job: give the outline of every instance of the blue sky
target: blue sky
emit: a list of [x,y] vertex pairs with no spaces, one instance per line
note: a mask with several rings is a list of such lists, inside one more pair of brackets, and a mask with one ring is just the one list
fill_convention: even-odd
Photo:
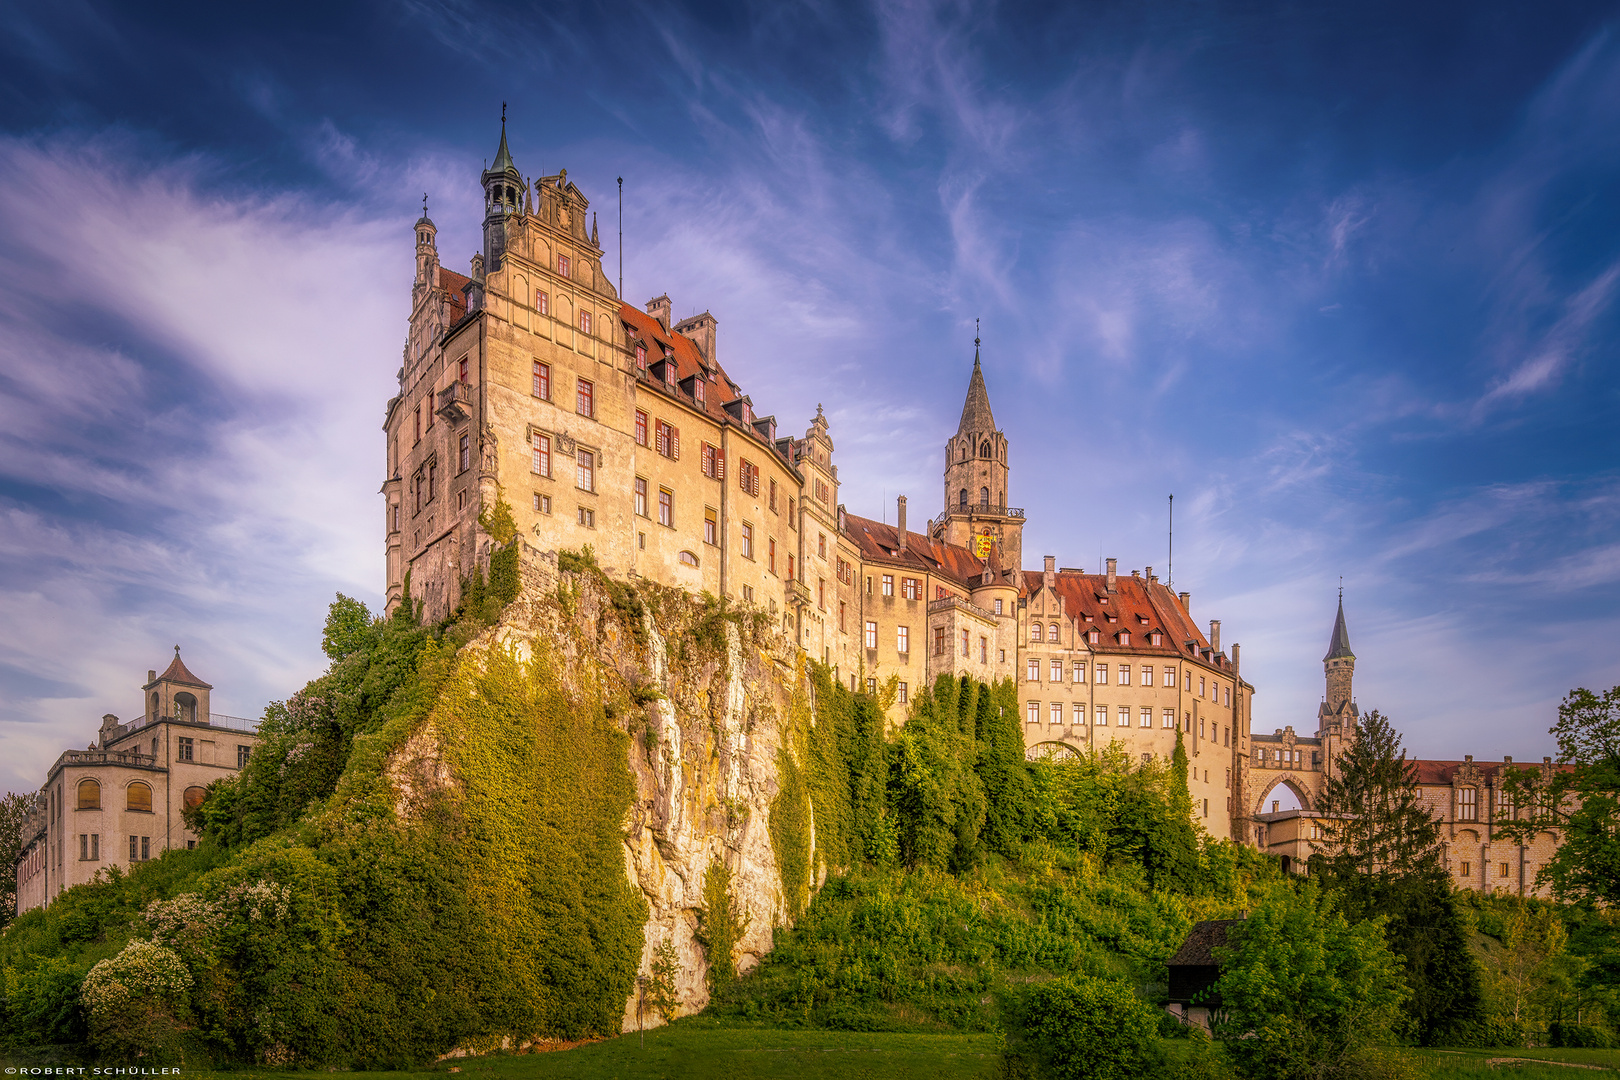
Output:
[[1538,758],[1562,693],[1620,682],[1620,437],[1616,437],[1620,190],[1620,22],[1612,5],[1507,5],[1014,4],[480,5],[422,0],[394,5],[7,5],[0,60],[0,741],[0,788],[32,789],[59,750],[88,743],[102,713],[138,714],[140,679],[179,643],[225,713],[252,716],[320,671],[319,625],[334,591],[380,600],[382,417],[404,338],[415,214],[427,190],[446,263],[462,270],[478,242],[478,170],[495,149],[503,100],[517,166],[530,176],[565,168],[592,200],[612,259],[615,176],[625,177],[624,291],[634,304],[667,290],[680,317],[707,308],[719,318],[721,362],[786,429],[800,429],[825,404],[850,510],[892,520],[894,496],[908,494],[915,518],[939,511],[941,447],[957,422],[978,316],[992,403],[1012,446],[1012,501],[1029,509],[1028,560],[1165,570],[1165,496],[1177,495],[1175,581],[1242,651],[1259,729],[1312,727],[1339,576],[1359,661],[1358,700],[1389,712],[1421,755]]

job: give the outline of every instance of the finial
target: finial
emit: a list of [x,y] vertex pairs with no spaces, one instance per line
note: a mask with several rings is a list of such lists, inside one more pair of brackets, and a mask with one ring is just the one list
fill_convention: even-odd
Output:
[[506,115],[507,103],[503,100],[502,107],[501,122],[504,130],[504,126],[506,121]]
[[180,647],[177,643],[174,647],[174,651],[177,658],[179,657],[180,651]]
[[980,345],[980,319],[976,316],[975,323],[975,339],[974,341],[976,348]]
[[1343,589],[1343,578],[1341,574],[1339,581],[1340,580],[1338,595],[1342,605]]
[[423,217],[428,217],[428,193],[424,192],[423,201]]

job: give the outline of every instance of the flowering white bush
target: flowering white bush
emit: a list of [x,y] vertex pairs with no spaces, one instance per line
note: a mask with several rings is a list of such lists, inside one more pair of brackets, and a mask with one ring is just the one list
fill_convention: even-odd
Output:
[[235,885],[226,890],[225,901],[243,910],[248,919],[255,921],[270,918],[279,920],[288,917],[291,892],[290,887],[265,881],[260,881],[251,884]]
[[192,976],[179,956],[174,950],[150,941],[137,939],[130,941],[118,955],[98,963],[90,970],[81,987],[81,999],[93,1024],[111,1020],[138,999],[176,1000],[192,986]]
[[142,915],[152,931],[154,941],[161,944],[173,945],[182,941],[199,946],[211,939],[225,924],[226,916],[219,903],[206,900],[198,893],[183,893],[168,901],[154,900]]

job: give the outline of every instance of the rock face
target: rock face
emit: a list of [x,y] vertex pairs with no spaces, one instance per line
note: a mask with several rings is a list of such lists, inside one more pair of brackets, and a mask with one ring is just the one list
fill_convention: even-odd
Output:
[[[770,831],[772,804],[779,792],[779,754],[792,745],[790,725],[809,723],[811,688],[798,653],[763,613],[723,611],[715,601],[643,581],[612,583],[593,568],[560,569],[555,553],[524,551],[522,590],[492,629],[468,647],[505,647],[524,660],[543,650],[560,657],[560,677],[569,693],[586,704],[595,696],[630,737],[629,764],[638,794],[623,826],[626,875],[649,906],[639,973],[648,977],[658,945],[671,940],[678,956],[679,1016],[706,1006],[709,958],[695,937],[708,867],[717,859],[732,872],[732,895],[748,919],[734,959],[740,972],[752,968],[771,947],[774,929],[789,922],[780,870]],[[455,783],[423,748],[433,737],[426,733],[403,749],[391,767],[399,811],[407,815],[424,788]],[[633,997],[625,1004],[624,1031],[659,1024],[663,1020]]]

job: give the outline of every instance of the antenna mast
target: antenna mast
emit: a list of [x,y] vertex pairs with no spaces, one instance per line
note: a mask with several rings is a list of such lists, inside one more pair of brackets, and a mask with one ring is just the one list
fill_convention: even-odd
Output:
[[1173,494],[1169,494],[1169,525],[1168,536],[1169,544],[1167,574],[1166,584],[1168,588],[1173,585]]
[[619,244],[619,272],[618,276],[619,296],[622,303],[623,300],[623,202],[622,198],[623,188],[623,176],[617,178],[618,190],[618,222]]

